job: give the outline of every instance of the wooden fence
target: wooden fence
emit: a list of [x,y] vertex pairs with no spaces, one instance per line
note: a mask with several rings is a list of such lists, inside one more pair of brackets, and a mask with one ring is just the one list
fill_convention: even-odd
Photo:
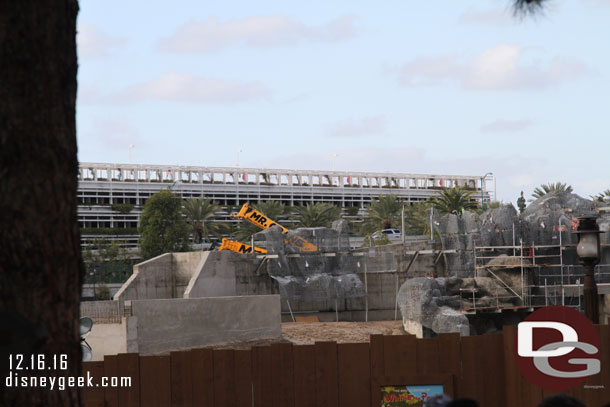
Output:
[[[454,397],[468,397],[476,399],[481,406],[514,407],[536,406],[539,401],[552,393],[541,390],[524,379],[519,372],[514,357],[515,326],[506,326],[503,333],[461,338],[458,334],[442,334],[432,339],[417,339],[412,336],[392,336],[372,335],[370,343],[337,344],[333,342],[320,342],[313,345],[293,345],[286,343],[255,347],[249,350],[220,350],[202,349],[174,352],[166,356],[140,356],[136,354],[121,354],[117,356],[106,356],[103,362],[84,362],[84,371],[90,373],[98,384],[101,376],[128,376],[132,378],[132,386],[127,388],[109,388],[95,387],[84,390],[83,395],[87,407],[116,406],[125,407],[205,406],[216,407],[232,406],[283,407],[328,406],[352,407],[377,405],[380,389],[374,385],[394,377],[451,377]],[[568,392],[584,401],[588,407],[601,406],[610,401],[610,328],[605,325],[598,326],[601,348],[601,373],[588,379],[585,384]]]

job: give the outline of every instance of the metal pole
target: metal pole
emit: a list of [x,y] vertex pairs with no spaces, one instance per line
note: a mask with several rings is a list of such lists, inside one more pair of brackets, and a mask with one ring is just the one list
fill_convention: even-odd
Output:
[[365,322],[368,322],[368,292],[367,273],[367,263],[365,263],[365,270],[364,274],[365,280],[365,294],[366,292],[365,301]]
[[403,246],[405,242],[405,206],[403,203],[402,208],[402,215],[401,213],[402,221],[402,228],[401,233]]
[[590,319],[593,324],[599,324],[598,294],[597,286],[594,277],[594,270],[595,264],[589,263],[585,265],[586,271],[584,282],[584,299],[585,315]]
[[484,186],[483,188],[484,182],[484,178],[482,177],[480,178],[481,184],[481,209],[483,212],[484,208]]
[[561,285],[563,288],[563,255],[562,236],[561,223],[561,219],[559,219],[559,242],[560,248],[559,246],[560,254],[560,265],[561,281]]
[[545,306],[548,306],[548,299],[547,284],[547,280],[545,277]]
[[520,257],[521,274],[522,294],[522,299],[524,296],[525,289],[524,284],[524,277],[523,258],[523,243],[521,239],[520,244],[521,242]]
[[434,240],[433,235],[433,212],[434,208],[431,208],[430,211],[430,240]]
[[335,299],[335,304],[336,318],[336,322],[338,322],[338,301],[339,300]]
[[395,271],[395,313],[394,320],[398,319],[397,318],[397,314],[398,294],[398,271]]
[[515,222],[513,222],[513,257],[515,257]]
[[287,298],[287,303],[290,313],[291,317],[293,322],[296,322],[292,311],[289,303],[289,301]]

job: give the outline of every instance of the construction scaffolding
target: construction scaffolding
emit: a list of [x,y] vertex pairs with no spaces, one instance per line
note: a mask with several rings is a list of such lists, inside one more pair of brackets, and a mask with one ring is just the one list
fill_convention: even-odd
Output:
[[[481,306],[477,287],[461,289],[464,304],[463,313],[472,313],[486,311],[499,311],[506,309],[532,308],[550,305],[562,305],[581,309],[582,285],[585,273],[583,266],[573,263],[577,257],[574,244],[562,244],[560,235],[558,245],[525,245],[521,241],[519,245],[497,246],[473,246],[474,267],[473,274],[476,280],[481,277],[491,277],[506,291],[506,295],[495,295],[495,304],[489,304],[489,299]],[[596,265],[595,276],[596,282],[605,290],[610,290],[610,264]],[[571,262],[566,264],[566,256]],[[603,247],[608,247],[608,244],[602,244]]]

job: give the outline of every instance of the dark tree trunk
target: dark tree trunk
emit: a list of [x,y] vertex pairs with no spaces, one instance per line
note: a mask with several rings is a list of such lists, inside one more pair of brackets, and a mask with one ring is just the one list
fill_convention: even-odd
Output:
[[77,158],[75,112],[77,62],[76,49],[76,20],[78,5],[77,0],[42,0],[38,1],[0,0],[0,337],[1,363],[0,405],[15,406],[79,406],[80,400],[78,388],[59,389],[4,387],[8,364],[8,353],[44,353],[48,362],[53,355],[67,354],[67,371],[47,370],[43,372],[21,371],[18,376],[80,376],[81,362],[78,328],[80,293],[83,270],[79,246],[79,232],[76,219]]

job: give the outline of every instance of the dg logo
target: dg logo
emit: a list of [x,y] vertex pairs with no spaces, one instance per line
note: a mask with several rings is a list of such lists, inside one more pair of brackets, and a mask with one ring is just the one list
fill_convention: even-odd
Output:
[[548,390],[561,391],[573,388],[584,382],[587,377],[600,373],[601,367],[599,356],[599,339],[594,326],[584,315],[574,309],[562,306],[548,306],[534,312],[518,325],[517,336],[516,356],[517,364],[524,377],[539,387]]

